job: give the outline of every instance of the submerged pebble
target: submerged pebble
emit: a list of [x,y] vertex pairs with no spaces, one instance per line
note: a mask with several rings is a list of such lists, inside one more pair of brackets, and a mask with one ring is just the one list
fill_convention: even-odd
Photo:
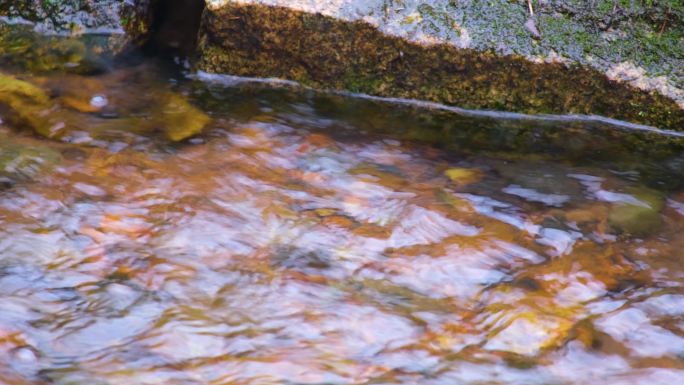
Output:
[[50,135],[50,127],[55,124],[50,118],[48,109],[52,107],[49,95],[42,89],[28,82],[4,74],[0,74],[0,106],[3,110],[3,117],[9,124],[23,128],[27,128],[45,136]]
[[458,184],[467,184],[474,183],[480,180],[483,176],[481,171],[476,169],[460,168],[450,168],[443,173],[452,181]]
[[15,359],[23,364],[35,364],[38,359],[36,352],[32,348],[26,347],[20,347],[13,350],[12,354]]
[[161,108],[160,123],[164,132],[169,139],[173,141],[181,141],[201,133],[204,128],[211,120],[209,116],[189,103],[186,99],[179,95],[173,94],[169,94]]
[[108,100],[106,96],[104,95],[94,95],[90,100],[90,105],[98,109],[100,109],[108,105]]

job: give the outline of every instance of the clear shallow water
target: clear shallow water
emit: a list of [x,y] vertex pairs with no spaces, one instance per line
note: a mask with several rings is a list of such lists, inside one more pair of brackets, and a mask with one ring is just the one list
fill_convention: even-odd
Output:
[[[0,383],[15,384],[572,384],[676,384],[684,381],[684,202],[681,142],[640,146],[650,136],[583,123],[514,121],[470,117],[297,90],[277,89],[247,84],[228,88],[189,80],[150,63],[89,77],[56,73],[22,76],[50,91],[57,104],[53,113],[67,122],[52,139],[39,138],[5,125],[0,132],[2,164],[0,199]],[[212,118],[203,135],[175,144],[163,136],[164,127],[139,123],[156,119],[157,103],[171,92],[182,95]],[[94,96],[106,96],[107,106],[88,110]]]

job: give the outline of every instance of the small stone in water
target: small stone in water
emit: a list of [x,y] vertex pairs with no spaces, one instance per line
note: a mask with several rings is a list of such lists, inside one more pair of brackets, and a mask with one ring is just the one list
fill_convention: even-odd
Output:
[[200,133],[211,120],[209,116],[199,109],[191,104],[180,95],[170,94],[166,103],[162,108],[160,125],[164,127],[167,138],[176,142],[184,140]]
[[35,352],[29,347],[23,346],[25,347],[18,347],[12,352],[15,359],[21,362],[26,363],[32,363],[37,361],[37,356]]
[[480,170],[476,169],[460,168],[452,168],[445,171],[445,175],[454,182],[461,184],[466,184],[473,183],[478,181],[482,178],[482,174]]
[[90,101],[90,105],[96,108],[101,108],[105,107],[108,103],[108,99],[103,95],[96,95],[92,97]]

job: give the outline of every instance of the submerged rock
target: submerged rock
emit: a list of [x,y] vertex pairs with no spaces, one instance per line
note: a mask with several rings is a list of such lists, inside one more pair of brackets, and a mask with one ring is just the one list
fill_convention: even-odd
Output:
[[16,100],[23,98],[35,104],[42,105],[46,105],[49,101],[49,96],[41,89],[29,83],[4,74],[0,74],[0,95],[8,100]]
[[175,142],[179,142],[201,133],[211,120],[209,116],[193,105],[184,97],[176,93],[166,91],[153,96],[146,96],[139,101],[154,106],[145,111],[144,115],[132,114],[125,106],[119,111],[121,115],[115,112],[113,117],[101,119],[85,129],[89,131],[96,137],[109,132],[123,131],[146,135],[154,133],[161,133],[168,139]]
[[502,191],[508,194],[517,196],[531,202],[539,202],[551,206],[559,207],[582,196],[582,189],[580,183],[575,179],[568,176],[566,168],[553,165],[545,165],[541,167],[531,162],[523,160],[513,162],[509,161],[499,162],[492,162],[492,165],[499,174],[506,178],[506,186],[502,187]]
[[644,236],[656,231],[660,228],[662,221],[660,212],[663,208],[665,204],[664,198],[658,192],[644,188],[632,191],[632,195],[637,199],[634,203],[621,202],[612,206],[609,213],[608,221],[612,228],[619,232],[635,236]]
[[483,174],[480,170],[476,169],[462,168],[450,168],[444,172],[445,176],[446,176],[452,181],[457,184],[462,185],[473,183],[478,181],[483,178]]
[[160,124],[167,138],[173,141],[181,141],[191,137],[200,133],[211,120],[211,118],[203,112],[189,103],[186,99],[176,94],[170,94],[166,102],[161,109]]
[[515,316],[511,322],[504,328],[491,336],[483,348],[487,350],[497,350],[504,351],[526,356],[534,356],[540,354],[543,350],[561,345],[566,338],[572,325],[569,321],[561,318],[547,317],[541,317],[533,312],[527,312]]

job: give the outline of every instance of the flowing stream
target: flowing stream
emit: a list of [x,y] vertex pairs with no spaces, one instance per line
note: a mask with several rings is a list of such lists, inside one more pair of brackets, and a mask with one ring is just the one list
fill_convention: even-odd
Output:
[[[0,384],[210,384],[214,385],[377,384],[453,385],[458,384],[684,384],[684,139],[591,121],[475,116],[307,90],[296,87],[193,76],[150,59],[85,74],[53,68],[46,72],[5,60],[1,71],[45,91],[51,107],[37,114],[55,124],[42,137],[5,119],[0,127]],[[182,130],[201,121],[203,132],[189,136]]]

